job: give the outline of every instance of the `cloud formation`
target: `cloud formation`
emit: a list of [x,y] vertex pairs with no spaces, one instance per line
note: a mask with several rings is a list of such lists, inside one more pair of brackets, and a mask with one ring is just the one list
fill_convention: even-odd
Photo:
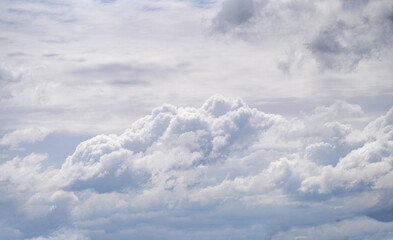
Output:
[[24,143],[26,142],[30,143],[43,140],[50,132],[51,131],[45,128],[25,128],[27,129],[22,129],[16,130],[3,136],[0,140],[0,145],[6,146],[17,147],[20,143]]
[[235,27],[243,25],[248,22],[258,13],[257,2],[252,0],[241,1],[237,0],[229,0],[224,2],[221,10],[213,20],[213,29],[224,33],[230,30]]
[[[353,71],[361,61],[378,57],[383,49],[390,49],[393,44],[393,34],[392,21],[393,5],[388,1],[353,1],[349,0],[339,1],[322,1],[314,2],[306,0],[275,1],[255,0],[243,1],[225,0],[221,9],[212,21],[212,27],[213,31],[226,34],[248,40],[262,42],[274,37],[286,38],[288,42],[283,48],[287,51],[295,48],[298,52],[305,52],[301,55],[309,55],[317,61],[320,70],[341,71]],[[284,73],[288,73],[291,65],[298,64],[299,59],[292,57],[278,62],[278,66]],[[297,44],[302,40],[302,45]]]
[[[311,239],[320,236],[348,236],[354,238],[364,234],[377,239],[389,236],[393,219],[389,217],[393,207],[391,200],[393,156],[393,109],[370,123],[362,129],[354,129],[348,120],[363,113],[359,106],[340,101],[326,107],[319,107],[311,114],[295,118],[285,118],[279,115],[265,113],[249,106],[241,100],[214,96],[207,100],[200,108],[163,105],[132,124],[122,135],[100,135],[79,144],[74,153],[65,160],[61,168],[42,167],[43,161],[48,161],[46,155],[32,154],[22,158],[17,157],[0,165],[0,187],[3,216],[1,220],[8,228],[1,233],[16,239],[28,238],[33,239],[96,239],[134,237],[141,239],[160,237],[164,239],[183,238],[193,236],[202,239],[225,237],[225,233],[240,239],[249,234],[251,239],[282,239],[300,237]],[[376,227],[364,228],[362,234],[354,230],[358,224]],[[340,118],[348,123],[339,123]]]
[[[139,1],[60,0],[56,1],[2,0],[0,10],[0,53],[0,239],[323,239],[361,238],[383,239],[391,237],[393,204],[392,199],[392,91],[392,1],[343,0],[315,1],[305,0]],[[226,98],[214,93],[238,98]]]
[[343,13],[340,18],[331,21],[329,24],[325,25],[311,41],[308,48],[319,63],[322,69],[339,70],[351,70],[357,66],[359,62],[379,55],[379,52],[386,48],[392,47],[393,41],[393,32],[392,21],[393,5],[390,5],[383,1],[371,1],[368,3],[360,2],[350,5],[343,3]]

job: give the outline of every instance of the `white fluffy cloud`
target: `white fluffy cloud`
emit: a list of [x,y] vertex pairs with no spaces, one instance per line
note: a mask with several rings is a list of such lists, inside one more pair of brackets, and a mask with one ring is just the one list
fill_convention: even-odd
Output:
[[[152,238],[159,233],[164,240],[194,235],[204,239],[221,236],[228,231],[239,239],[247,232],[252,238],[279,239],[288,236],[304,236],[311,239],[330,230],[339,237],[347,229],[352,231],[355,222],[370,223],[380,226],[384,231],[363,230],[370,236],[389,236],[390,223],[383,224],[377,221],[390,222],[389,214],[393,208],[391,197],[391,170],[393,166],[392,117],[393,109],[369,124],[363,129],[353,129],[348,120],[363,113],[359,106],[339,101],[330,106],[317,108],[312,114],[297,118],[285,118],[279,115],[267,114],[249,106],[241,100],[214,96],[206,101],[200,108],[167,105],[154,109],[151,114],[135,122],[122,135],[100,135],[79,144],[74,153],[65,160],[61,168],[41,167],[46,156],[33,154],[23,158],[18,157],[0,165],[1,201],[8,206],[8,210],[2,209],[5,223],[18,231],[20,236],[36,239],[87,238],[100,239],[129,237]],[[344,119],[347,123],[339,123],[333,119]],[[37,224],[49,221],[49,226]]]
[[19,144],[24,143],[32,143],[38,141],[42,141],[50,132],[50,130],[40,127],[42,128],[29,128],[16,130],[3,136],[0,140],[0,145],[6,146],[17,147]]

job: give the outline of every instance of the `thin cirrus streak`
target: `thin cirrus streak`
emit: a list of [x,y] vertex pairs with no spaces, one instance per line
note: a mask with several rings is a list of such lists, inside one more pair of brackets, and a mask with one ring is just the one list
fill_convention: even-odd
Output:
[[321,239],[357,238],[364,236],[374,239],[384,239],[391,236],[393,204],[390,200],[392,195],[393,109],[368,124],[362,129],[353,129],[349,123],[344,124],[328,118],[332,114],[336,114],[334,119],[362,114],[361,107],[338,101],[330,107],[320,107],[310,114],[301,117],[289,118],[274,114],[268,114],[247,105],[243,100],[212,96],[199,108],[168,105],[156,108],[148,115],[136,121],[121,135],[99,135],[79,144],[74,153],[66,159],[60,168],[41,167],[47,156],[33,153],[25,157],[17,157],[0,165],[1,196],[3,217],[2,224],[6,227],[1,233],[15,238],[48,239],[105,239],[109,237],[122,238],[126,237],[147,239],[159,237],[165,239],[197,237],[207,239],[233,236],[237,238],[247,235],[252,238],[273,239],[284,239],[304,236],[310,239],[317,237]]

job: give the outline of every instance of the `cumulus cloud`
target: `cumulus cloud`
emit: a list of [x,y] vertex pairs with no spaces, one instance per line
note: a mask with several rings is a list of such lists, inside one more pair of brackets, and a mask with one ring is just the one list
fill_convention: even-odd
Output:
[[[361,107],[341,101],[335,102],[330,106],[317,108],[312,114],[296,118],[285,118],[279,115],[265,113],[249,106],[241,100],[215,96],[207,100],[200,108],[165,105],[153,110],[151,114],[135,122],[122,135],[100,135],[79,144],[74,153],[65,160],[61,168],[41,167],[48,156],[35,154],[21,158],[17,157],[0,165],[0,183],[1,201],[10,208],[3,215],[11,217],[2,219],[17,235],[33,239],[85,239],[112,235],[115,239],[127,236],[142,238],[154,237],[151,228],[155,228],[162,238],[187,237],[192,233],[203,239],[222,236],[223,232],[228,231],[239,237],[248,232],[255,238],[269,239],[273,238],[280,239],[290,236],[305,236],[311,239],[317,235],[332,231],[337,237],[346,230],[352,231],[355,222],[370,223],[388,231],[391,219],[385,214],[393,209],[391,198],[392,142],[392,109],[386,114],[371,122],[363,129],[353,129],[349,123],[343,124],[333,120],[348,119],[348,115],[362,114]],[[370,236],[387,237],[389,232],[378,232],[368,227],[364,232]],[[49,225],[41,226],[37,223],[50,221]],[[334,113],[335,118],[329,118]]]

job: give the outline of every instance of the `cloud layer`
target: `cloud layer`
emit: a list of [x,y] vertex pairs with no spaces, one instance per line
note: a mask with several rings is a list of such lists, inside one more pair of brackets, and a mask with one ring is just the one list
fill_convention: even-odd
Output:
[[[393,109],[370,123],[362,129],[353,129],[349,122],[363,113],[360,107],[339,101],[330,106],[318,108],[311,114],[295,118],[285,118],[279,115],[265,113],[250,107],[241,100],[214,96],[209,99],[199,108],[167,105],[154,109],[151,114],[136,121],[122,135],[99,135],[79,144],[74,153],[66,159],[60,168],[42,166],[48,156],[37,154],[14,158],[0,165],[1,218],[2,228],[0,237],[18,239],[120,239],[127,238],[150,239],[154,238],[227,239],[285,239],[303,236],[307,239],[336,239],[345,236],[351,239],[364,236],[375,239],[383,239],[390,236],[393,206],[392,198],[393,136]],[[368,226],[359,232],[359,225]],[[347,123],[337,122],[338,118]]]

